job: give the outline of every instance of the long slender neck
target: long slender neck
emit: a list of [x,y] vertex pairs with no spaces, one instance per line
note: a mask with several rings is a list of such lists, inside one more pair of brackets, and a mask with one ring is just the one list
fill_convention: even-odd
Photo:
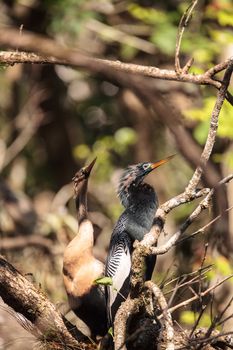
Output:
[[133,240],[137,239],[140,240],[142,239],[145,233],[149,232],[153,223],[153,221],[158,204],[158,200],[155,192],[153,188],[149,185],[145,183],[142,183],[129,189],[128,188],[127,206],[123,214],[127,220],[126,227],[127,231]]
[[79,224],[86,219],[87,219],[87,190],[88,180],[86,179],[80,184],[79,185],[76,192],[76,199],[75,197],[76,206],[78,217]]
[[79,228],[78,233],[69,244],[66,250],[67,254],[66,261],[72,261],[80,258],[81,255],[84,254],[84,256],[88,254],[92,251],[93,245],[94,243],[93,228],[92,224],[90,220],[88,220],[87,199],[87,194],[88,178],[77,185],[76,190],[76,195],[75,199],[78,218]]
[[157,198],[154,189],[149,184],[145,183],[140,183],[140,184],[132,186],[129,187],[128,192],[127,205],[126,209],[127,208],[133,211],[146,211],[151,208],[155,209],[154,208],[157,203]]
[[150,205],[150,202],[154,202],[158,199],[156,199],[156,195],[154,189],[148,184],[143,182],[138,184],[134,183],[133,183],[126,187],[121,187],[121,188],[118,193],[119,193],[119,197],[122,204],[125,208],[135,208],[135,210],[141,207],[142,205],[147,207],[147,204]]

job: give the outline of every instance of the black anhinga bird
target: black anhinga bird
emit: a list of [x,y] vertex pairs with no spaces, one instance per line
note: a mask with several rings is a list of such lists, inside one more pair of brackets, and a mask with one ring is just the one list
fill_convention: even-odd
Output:
[[[121,303],[127,296],[129,292],[129,287],[131,267],[131,256],[133,248],[133,242],[136,240],[142,240],[145,234],[149,232],[153,224],[153,222],[158,205],[158,201],[157,196],[153,188],[148,184],[142,181],[151,171],[170,160],[172,156],[154,163],[141,163],[129,166],[124,172],[120,180],[118,190],[119,198],[125,209],[116,224],[111,237],[108,255],[106,265],[105,275],[112,278],[112,286],[108,286],[106,290],[108,321],[108,326],[111,327],[114,321],[115,315]],[[151,279],[155,262],[155,257],[148,257],[146,260],[146,265],[145,280]]]
[[79,229],[77,234],[73,240],[69,243],[64,252],[63,269],[63,275],[64,283],[70,306],[74,313],[87,324],[91,332],[91,336],[94,338],[98,335],[104,336],[107,331],[106,306],[105,294],[103,286],[95,284],[95,280],[103,275],[104,269],[103,263],[96,259],[93,254],[94,237],[93,226],[87,215],[87,189],[89,176],[96,160],[76,173],[73,179],[74,183],[76,207],[78,213]]

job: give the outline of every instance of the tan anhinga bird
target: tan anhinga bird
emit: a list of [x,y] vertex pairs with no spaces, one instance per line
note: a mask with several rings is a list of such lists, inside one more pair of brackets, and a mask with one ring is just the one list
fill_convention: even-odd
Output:
[[103,275],[104,269],[104,265],[94,257],[93,252],[94,239],[92,222],[88,219],[87,206],[87,195],[88,179],[96,159],[87,166],[78,171],[73,178],[74,184],[76,206],[78,215],[79,229],[77,234],[73,240],[69,243],[64,252],[63,271],[63,275],[64,283],[68,298],[70,307],[79,318],[84,321],[91,331],[91,335],[94,339],[98,335],[105,335],[107,331],[106,310],[106,304],[103,286],[95,284],[96,279]]

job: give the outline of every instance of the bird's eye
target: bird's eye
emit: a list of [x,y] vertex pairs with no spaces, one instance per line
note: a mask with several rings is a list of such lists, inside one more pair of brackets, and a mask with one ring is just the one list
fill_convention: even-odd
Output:
[[150,167],[150,164],[148,163],[144,164],[143,165],[143,169],[146,170]]

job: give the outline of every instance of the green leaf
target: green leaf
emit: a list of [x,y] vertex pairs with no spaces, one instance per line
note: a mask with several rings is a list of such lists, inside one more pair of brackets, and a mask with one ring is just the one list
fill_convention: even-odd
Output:
[[176,34],[176,30],[174,26],[173,26],[168,23],[167,22],[165,26],[164,24],[158,26],[155,30],[151,37],[151,41],[164,53],[168,55],[174,54],[175,48]]
[[95,280],[94,282],[95,284],[104,285],[106,286],[111,285],[113,284],[112,279],[111,277],[104,276],[102,277],[101,277]]
[[113,339],[113,328],[111,326],[108,331],[108,335],[109,333],[112,337]]
[[220,25],[225,26],[233,26],[233,11],[219,11],[217,17],[220,24]]

